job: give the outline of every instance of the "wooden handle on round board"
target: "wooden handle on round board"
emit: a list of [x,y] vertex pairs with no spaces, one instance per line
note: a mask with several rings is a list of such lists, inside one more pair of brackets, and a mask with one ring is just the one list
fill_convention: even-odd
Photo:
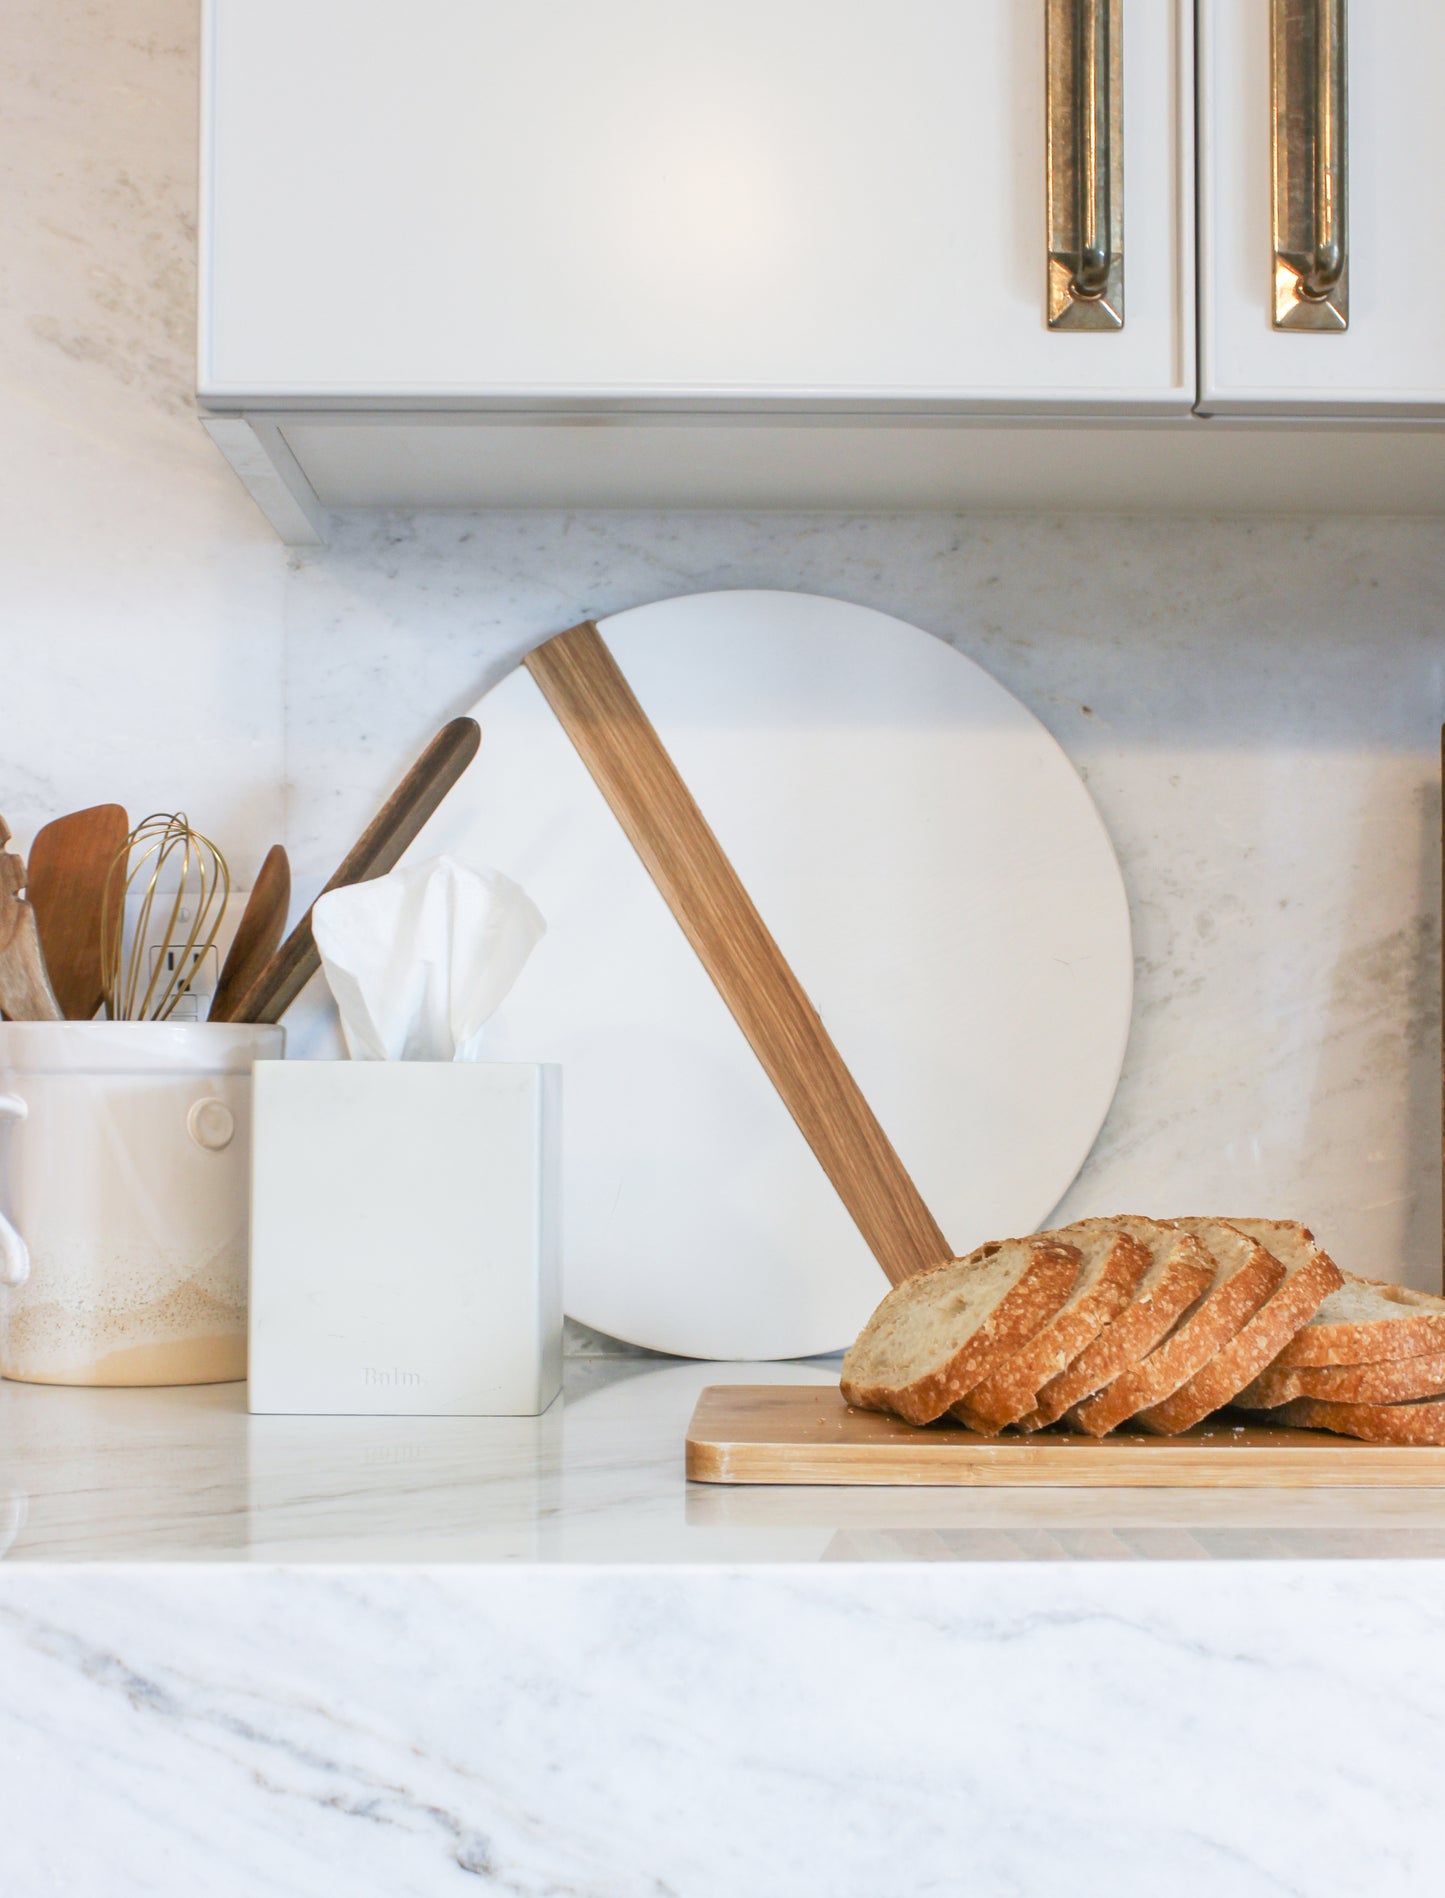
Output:
[[895,1284],[952,1256],[949,1246],[798,980],[769,931],[594,623],[586,621],[538,646],[523,662],[584,763],[887,1277]]

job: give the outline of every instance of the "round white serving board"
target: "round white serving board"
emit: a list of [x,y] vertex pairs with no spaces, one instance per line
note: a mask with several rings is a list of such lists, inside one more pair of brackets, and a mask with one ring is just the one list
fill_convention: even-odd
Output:
[[[940,641],[881,613],[822,597],[736,590],[687,596],[624,612],[602,623],[603,636],[956,1252],[1042,1223],[1079,1170],[1113,1096],[1127,1037],[1133,977],[1129,919],[1118,863],[1088,792],[1043,726],[984,671]],[[764,1359],[827,1352],[849,1343],[888,1285],[532,679],[519,668],[474,708],[484,734],[478,759],[412,852],[495,866],[516,879],[540,906],[549,930],[493,1024],[488,1056],[563,1066],[565,1308],[584,1323],[639,1345],[693,1357]]]

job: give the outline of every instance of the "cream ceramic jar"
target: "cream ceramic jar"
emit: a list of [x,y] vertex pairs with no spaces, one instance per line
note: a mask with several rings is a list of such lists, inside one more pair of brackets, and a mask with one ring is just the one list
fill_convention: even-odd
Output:
[[76,1385],[201,1384],[245,1377],[252,1064],[283,1055],[285,1031],[275,1026],[178,1023],[6,1023],[0,1024],[0,1312],[0,1374],[19,1381]]

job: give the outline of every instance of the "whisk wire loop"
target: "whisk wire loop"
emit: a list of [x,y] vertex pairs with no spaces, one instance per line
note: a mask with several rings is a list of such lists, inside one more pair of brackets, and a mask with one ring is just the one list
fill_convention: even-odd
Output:
[[[189,988],[195,972],[216,941],[230,893],[230,872],[224,855],[212,841],[192,829],[184,813],[153,813],[137,825],[111,863],[103,891],[101,916],[102,974],[107,1018],[114,1020],[167,1020]],[[129,898],[140,895],[128,956],[126,952],[126,911]],[[146,968],[147,950],[160,944],[152,966]],[[157,916],[164,916],[164,928],[157,933]]]

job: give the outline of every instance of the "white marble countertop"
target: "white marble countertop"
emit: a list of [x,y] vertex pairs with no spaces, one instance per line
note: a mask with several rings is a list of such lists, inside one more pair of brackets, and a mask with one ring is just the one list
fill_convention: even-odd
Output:
[[716,1380],[833,1381],[837,1366],[572,1360],[563,1399],[543,1419],[474,1421],[248,1417],[242,1388],[86,1392],[0,1384],[0,1846],[9,1892],[378,1898],[485,1890],[543,1898],[784,1898],[846,1886],[888,1893],[980,1892],[1068,1889],[1117,1897],[1352,1898],[1360,1891],[1432,1889],[1445,1832],[1434,1790],[1445,1705],[1445,1493],[723,1488],[684,1481],[683,1435],[698,1390]]
[[1266,1491],[727,1487],[687,1483],[683,1471],[684,1432],[699,1390],[712,1382],[834,1382],[834,1363],[734,1365],[595,1359],[569,1361],[564,1396],[543,1418],[490,1420],[249,1417],[242,1385],[156,1390],[74,1390],[0,1383],[0,1554],[10,1561],[691,1563],[1166,1560],[1445,1557],[1445,1490]]

